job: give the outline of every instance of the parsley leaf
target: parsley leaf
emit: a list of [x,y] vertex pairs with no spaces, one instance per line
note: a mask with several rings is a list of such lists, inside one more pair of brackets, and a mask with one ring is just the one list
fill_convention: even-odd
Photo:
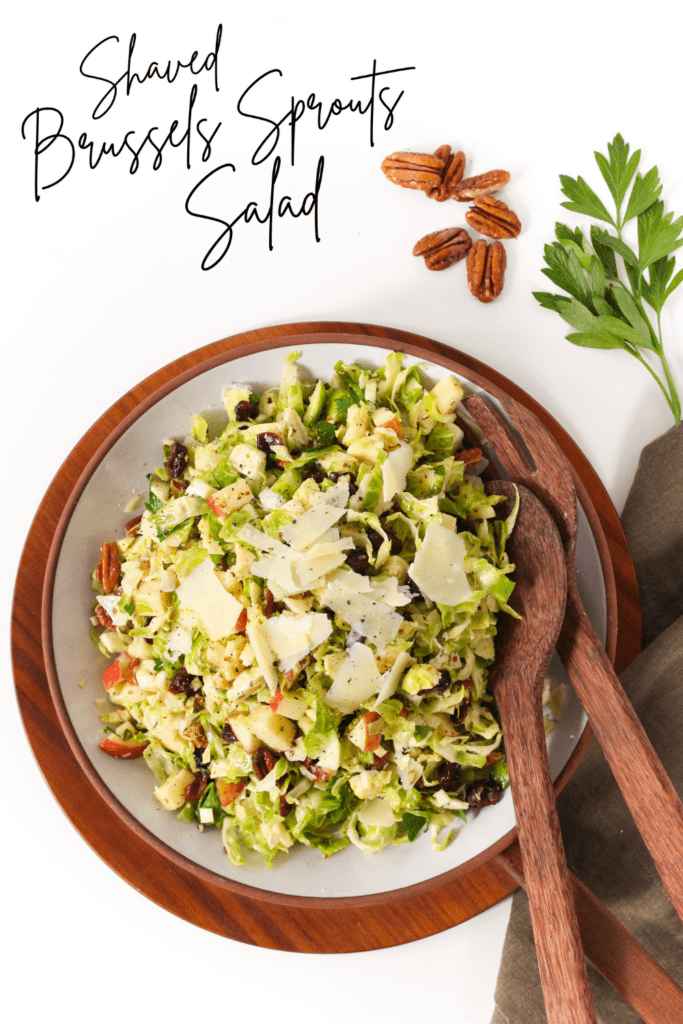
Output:
[[152,474],[148,474],[147,477],[149,484],[148,500],[144,505],[145,509],[152,514],[158,511],[162,507],[163,503],[152,490]]
[[409,812],[405,812],[397,829],[396,838],[399,838],[405,835],[412,844],[418,836],[427,823],[427,819],[424,816],[415,814]]
[[[621,348],[637,358],[657,382],[677,423],[681,421],[681,402],[664,352],[659,314],[665,301],[683,281],[683,270],[675,274],[675,251],[683,245],[683,218],[665,212],[657,166],[642,174],[638,172],[641,150],[630,153],[630,147],[618,133],[607,147],[607,156],[595,151],[596,162],[616,208],[612,215],[596,191],[583,179],[560,175],[561,191],[567,198],[562,207],[608,224],[614,231],[592,224],[589,238],[579,229],[556,223],[556,240],[545,247],[543,274],[565,293],[533,292],[540,305],[559,314],[575,330],[565,338],[579,347],[604,349]],[[624,224],[636,220],[637,250],[623,238]],[[656,327],[650,322],[644,302],[657,314]],[[656,359],[662,365],[663,379],[656,372]]]

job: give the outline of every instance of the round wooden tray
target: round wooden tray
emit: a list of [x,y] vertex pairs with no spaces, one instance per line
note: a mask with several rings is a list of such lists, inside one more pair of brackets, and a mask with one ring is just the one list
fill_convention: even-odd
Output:
[[[274,894],[223,881],[209,871],[198,870],[140,827],[131,827],[101,791],[85,776],[66,736],[63,718],[48,684],[40,623],[44,573],[52,543],[74,506],[91,460],[99,459],[142,411],[184,381],[237,355],[292,344],[343,341],[395,349],[440,363],[493,394],[508,394],[532,410],[551,431],[573,466],[577,491],[597,545],[605,582],[607,613],[607,652],[620,672],[639,651],[640,617],[635,573],[616,511],[594,470],[564,430],[543,408],[513,383],[471,357],[427,338],[387,328],[347,323],[309,323],[270,327],[228,338],[191,353],[159,370],[124,396],[96,422],[65,461],[48,490],[29,531],[18,573],[12,617],[12,654],[18,701],[31,747],[52,792],[79,833],[110,867],[146,896],[173,913],[201,927],[236,940],[275,949],[309,953],[351,952],[389,947],[438,933],[491,907],[518,887],[496,855],[516,842],[513,831],[478,858],[435,879],[391,893],[357,899],[312,900],[292,897],[283,902]],[[558,792],[569,779],[591,736],[588,728],[554,786]]]

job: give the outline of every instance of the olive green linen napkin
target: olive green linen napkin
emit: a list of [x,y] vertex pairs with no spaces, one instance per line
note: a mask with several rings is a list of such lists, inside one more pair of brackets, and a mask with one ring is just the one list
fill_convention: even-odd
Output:
[[[683,795],[683,424],[679,424],[644,448],[622,517],[640,586],[643,617],[643,652],[619,678],[678,792]],[[683,986],[683,931],[595,738],[575,774],[559,798],[558,808],[567,858],[570,868],[660,963],[677,983]],[[545,1024],[546,1018],[526,894],[520,891],[515,895],[496,990],[496,1009],[491,1024]],[[599,1024],[636,1024],[641,1019],[590,964],[589,973]]]

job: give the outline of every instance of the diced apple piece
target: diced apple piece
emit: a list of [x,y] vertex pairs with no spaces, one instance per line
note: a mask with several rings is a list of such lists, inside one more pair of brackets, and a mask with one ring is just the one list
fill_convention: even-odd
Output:
[[242,507],[252,500],[252,493],[246,481],[241,480],[235,482],[208,496],[207,504],[217,517],[222,518]]
[[350,444],[347,450],[349,455],[360,461],[374,465],[377,463],[380,452],[384,451],[384,438],[380,435],[372,434],[355,441]]
[[176,810],[181,808],[185,803],[185,793],[186,787],[192,783],[194,779],[193,773],[186,769],[182,768],[175,774],[154,790],[154,795],[161,805],[167,810]]
[[381,716],[376,712],[370,711],[363,717],[362,721],[365,731],[365,740],[363,748],[364,752],[371,752],[376,750],[380,746],[382,737],[381,732],[372,730],[373,723],[377,722]]
[[272,711],[268,705],[257,705],[250,712],[246,720],[247,726],[259,740],[274,750],[282,752],[291,748],[293,744],[296,727],[294,722],[287,718]]
[[135,677],[135,670],[139,664],[139,660],[133,659],[125,653],[122,653],[117,660],[106,669],[103,675],[103,683],[105,691],[109,691],[115,686],[120,683],[125,683],[133,681]]
[[123,759],[132,759],[140,757],[148,745],[148,741],[143,741],[131,739],[127,740],[112,736],[108,736],[100,742],[99,749],[110,756]]
[[227,697],[231,702],[235,703],[257,692],[264,684],[264,680],[263,673],[258,665],[254,667],[246,669],[237,676],[233,684],[227,693]]
[[216,781],[216,789],[218,797],[222,807],[227,807],[235,801],[241,794],[244,790],[246,785],[244,781],[230,782],[224,779],[220,779]]
[[398,417],[392,410],[384,408],[376,409],[372,414],[372,420],[375,426],[391,430],[396,433],[399,438],[403,438],[403,427]]
[[236,715],[228,718],[227,723],[231,728],[238,742],[248,754],[252,754],[260,745],[259,741],[251,731],[247,723],[247,716],[241,715]]
[[297,721],[305,715],[307,710],[307,706],[305,702],[299,699],[283,694],[279,687],[278,687],[269,705],[272,711],[289,719]]
[[232,450],[229,457],[230,464],[246,478],[257,480],[264,477],[266,465],[266,453],[254,446],[241,443],[236,445]]
[[348,447],[353,442],[358,440],[371,433],[371,423],[367,408],[353,404],[347,411],[346,429],[341,442]]
[[329,774],[330,778],[339,768],[341,759],[341,749],[339,740],[336,734],[330,733],[322,750],[316,758],[317,768],[322,770]]
[[438,410],[441,415],[448,415],[454,413],[458,404],[464,396],[464,390],[460,384],[454,377],[450,375],[440,379],[430,393],[435,396]]
[[141,582],[133,596],[136,614],[147,616],[163,616],[167,610],[170,598],[168,593],[161,591],[158,579]]

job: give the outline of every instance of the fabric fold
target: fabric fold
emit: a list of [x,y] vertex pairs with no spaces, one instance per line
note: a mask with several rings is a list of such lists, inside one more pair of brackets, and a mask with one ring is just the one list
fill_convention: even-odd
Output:
[[[678,425],[644,448],[622,517],[641,593],[644,650],[619,678],[678,793],[683,793],[683,424]],[[594,738],[577,770],[557,802],[568,866],[632,933],[679,985],[683,985],[683,931],[599,746]],[[521,891],[515,894],[496,990],[496,1009],[491,1024],[547,1024],[526,895]],[[597,971],[588,965],[599,1024],[638,1024],[639,1018]]]

